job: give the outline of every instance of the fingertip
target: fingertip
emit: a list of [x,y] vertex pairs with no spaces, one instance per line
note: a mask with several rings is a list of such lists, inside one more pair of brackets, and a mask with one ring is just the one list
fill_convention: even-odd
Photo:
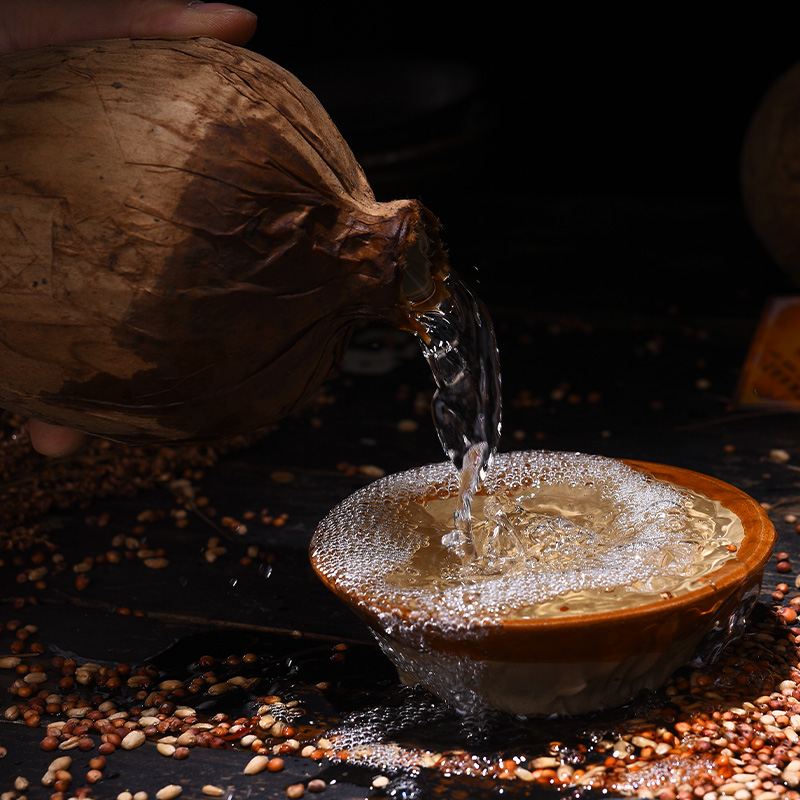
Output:
[[257,15],[248,9],[223,3],[192,2],[187,10],[189,24],[195,25],[208,26],[210,35],[235,45],[244,45],[255,35],[257,24]]
[[40,454],[51,457],[64,457],[77,451],[85,443],[86,435],[82,432],[44,422],[40,420],[30,419],[28,426],[28,433],[33,448]]
[[184,38],[198,36],[210,36],[235,45],[244,46],[256,32],[257,16],[247,9],[223,3],[205,3],[195,2],[178,10],[171,4],[166,7],[157,7],[150,12],[132,20],[130,34],[133,38],[154,36],[161,37]]
[[243,45],[248,43],[255,33],[259,18],[251,11],[224,3],[193,3],[187,10],[187,25],[200,27],[204,29],[198,33],[188,34],[194,36],[207,34],[230,44]]

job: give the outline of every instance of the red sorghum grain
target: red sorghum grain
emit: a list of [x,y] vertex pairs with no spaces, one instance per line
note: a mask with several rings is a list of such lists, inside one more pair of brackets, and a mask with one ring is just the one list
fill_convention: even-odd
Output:
[[86,775],[86,779],[88,783],[93,784],[99,782],[102,778],[102,772],[97,769],[90,769]]

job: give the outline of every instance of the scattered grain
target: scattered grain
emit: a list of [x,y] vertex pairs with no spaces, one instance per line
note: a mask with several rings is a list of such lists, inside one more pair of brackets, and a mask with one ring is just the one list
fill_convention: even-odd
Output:
[[170,784],[161,788],[156,794],[157,800],[173,800],[182,794],[182,785]]
[[385,474],[385,470],[375,465],[360,465],[357,471],[361,474],[371,478],[382,478]]
[[146,740],[146,734],[141,730],[136,729],[128,732],[121,740],[121,747],[125,750],[130,750],[141,746]]
[[256,755],[247,764],[244,769],[244,773],[250,775],[258,774],[268,768],[269,759],[263,755]]

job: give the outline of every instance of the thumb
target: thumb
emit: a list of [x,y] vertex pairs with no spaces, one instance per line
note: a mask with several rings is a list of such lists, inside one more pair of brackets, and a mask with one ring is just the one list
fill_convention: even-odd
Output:
[[225,3],[206,3],[201,0],[174,2],[170,0],[160,0],[160,2],[138,3],[139,12],[132,17],[129,36],[134,37],[154,36],[168,38],[208,35],[233,44],[245,45],[255,32],[257,18],[255,14],[246,9]]
[[50,45],[109,38],[148,37],[177,38],[206,35],[239,45],[245,45],[255,32],[257,16],[247,9],[225,3],[204,3],[199,0],[73,0],[66,4],[61,0],[1,0],[0,5],[0,54]]
[[78,450],[87,437],[81,432],[46,423],[35,419],[30,419],[28,427],[29,436],[33,447],[36,451],[43,455],[56,457],[68,455]]

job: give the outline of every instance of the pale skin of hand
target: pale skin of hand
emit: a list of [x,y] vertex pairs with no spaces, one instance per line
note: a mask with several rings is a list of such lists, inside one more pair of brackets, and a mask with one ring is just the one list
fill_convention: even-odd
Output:
[[[109,38],[159,37],[170,38],[206,35],[237,45],[245,45],[256,31],[256,15],[245,9],[223,3],[202,3],[183,0],[46,0],[0,0],[0,55],[49,45]],[[76,452],[87,436],[82,432],[33,419],[29,421],[28,432],[34,449],[46,456],[63,456]]]

